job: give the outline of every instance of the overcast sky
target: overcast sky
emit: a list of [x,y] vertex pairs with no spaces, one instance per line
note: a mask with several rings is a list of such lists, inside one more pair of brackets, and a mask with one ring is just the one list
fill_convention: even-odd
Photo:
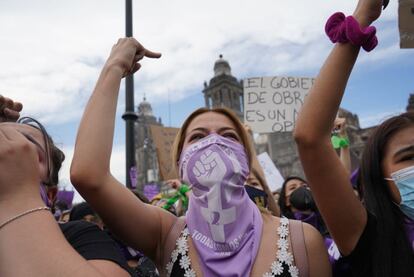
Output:
[[[134,2],[134,36],[148,48],[164,53],[160,60],[147,60],[142,62],[143,67],[135,77],[135,98],[137,104],[145,93],[148,100],[152,103],[155,115],[162,117],[164,124],[178,126],[191,111],[205,103],[202,96],[203,83],[213,77],[213,66],[220,53],[231,63],[233,75],[240,79],[249,77],[283,75],[296,76],[315,76],[332,46],[324,33],[325,20],[336,10],[350,15],[357,1],[351,0],[300,0],[290,1],[286,0],[236,1],[145,0]],[[0,93],[24,103],[24,114],[34,116],[43,122],[54,138],[65,151],[68,157],[61,175],[63,184],[67,184],[69,162],[72,156],[76,130],[86,102],[91,93],[100,70],[113,44],[124,35],[124,1],[106,0],[73,0],[69,1],[45,0],[28,1],[16,0],[1,0],[0,5]],[[385,117],[404,110],[410,93],[414,92],[414,51],[399,49],[398,22],[397,17],[398,1],[391,1],[380,20],[375,23],[378,30],[379,46],[369,54],[362,53],[349,84],[342,106],[360,116],[361,125],[365,127],[376,124]],[[124,183],[124,124],[120,117],[124,108],[124,98],[121,92],[118,115],[114,152],[111,165],[114,174]],[[171,118],[168,112],[168,97],[171,103]]]

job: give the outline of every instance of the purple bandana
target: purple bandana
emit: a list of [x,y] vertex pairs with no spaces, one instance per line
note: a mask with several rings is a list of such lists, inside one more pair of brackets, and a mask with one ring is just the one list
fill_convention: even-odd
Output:
[[180,160],[180,176],[182,180],[192,185],[192,193],[186,218],[186,222],[199,256],[203,276],[249,276],[257,254],[260,242],[263,224],[260,212],[256,206],[250,199],[243,187],[249,173],[247,157],[243,146],[235,141],[216,134],[212,134],[198,142],[187,147],[182,153]]
[[318,220],[318,216],[315,212],[309,213],[311,214],[306,214],[302,212],[294,212],[294,218],[297,220],[308,223],[309,224],[316,228],[318,231],[320,228]]

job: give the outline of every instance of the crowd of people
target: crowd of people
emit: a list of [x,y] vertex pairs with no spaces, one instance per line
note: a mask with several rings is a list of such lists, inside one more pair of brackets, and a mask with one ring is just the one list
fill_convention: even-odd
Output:
[[174,143],[172,161],[180,179],[167,181],[176,194],[173,200],[149,199],[128,189],[111,174],[110,167],[117,104],[121,79],[141,69],[139,61],[144,58],[160,58],[161,54],[147,49],[134,38],[121,38],[113,47],[85,109],[79,128],[70,173],[72,183],[86,201],[61,214],[57,221],[54,215],[59,172],[66,155],[55,145],[42,123],[30,117],[20,118],[22,104],[0,95],[0,276],[264,276],[319,276],[414,276],[414,113],[408,112],[388,119],[376,128],[367,143],[358,170],[351,172],[345,122],[336,116],[349,78],[361,48],[370,52],[376,45],[375,29],[370,26],[380,15],[387,2],[378,0],[360,0],[352,17],[336,13],[326,23],[326,32],[335,45],[320,71],[299,114],[293,135],[296,142],[306,178],[288,175],[276,196],[270,190],[256,156],[252,134],[248,126],[243,125],[233,112],[225,108],[200,108],[191,113],[181,126]]

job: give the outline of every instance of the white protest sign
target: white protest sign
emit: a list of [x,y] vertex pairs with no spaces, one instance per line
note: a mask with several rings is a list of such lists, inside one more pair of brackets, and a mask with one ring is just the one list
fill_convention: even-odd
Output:
[[275,165],[271,159],[267,152],[265,152],[258,155],[257,156],[258,161],[262,168],[265,176],[266,181],[271,191],[273,192],[281,188],[284,181],[284,179]]
[[293,131],[298,113],[303,104],[306,95],[313,84],[315,79],[306,77],[266,77],[248,78],[243,80],[244,90],[244,122],[251,126],[253,132],[260,133],[285,132]]

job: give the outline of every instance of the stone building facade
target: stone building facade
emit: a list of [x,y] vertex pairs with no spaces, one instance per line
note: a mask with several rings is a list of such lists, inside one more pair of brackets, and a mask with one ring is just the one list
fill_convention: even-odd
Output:
[[220,55],[219,59],[215,62],[214,67],[214,77],[210,79],[209,83],[204,82],[204,87],[203,91],[205,102],[205,106],[209,108],[227,107],[233,110],[238,116],[243,121],[243,87],[241,81],[238,81],[236,77],[233,76],[231,72],[231,68],[228,61],[224,60],[222,55]]
[[[229,62],[223,59],[221,54],[219,58],[214,65],[214,75],[208,83],[204,81],[204,87],[203,91],[206,107],[227,107],[233,110],[243,122],[244,103],[243,102],[243,89],[242,80],[239,80],[231,74],[231,68]],[[291,132],[262,134],[255,136],[255,143],[257,154],[268,152],[274,163],[281,173],[283,177],[294,176],[304,177],[303,170],[298,156],[298,152]],[[347,131],[350,142],[351,161],[353,169],[357,168],[366,142],[371,132],[376,127],[361,128],[358,116],[342,108],[339,111],[339,116],[347,118]],[[407,109],[414,111],[414,94],[411,93]]]
[[159,181],[159,172],[156,149],[152,139],[150,128],[151,125],[163,126],[160,118],[157,119],[153,114],[151,105],[144,97],[142,102],[138,105],[137,110],[138,119],[135,123],[135,143],[137,167],[137,189],[141,192],[143,189],[143,185],[149,183]]

